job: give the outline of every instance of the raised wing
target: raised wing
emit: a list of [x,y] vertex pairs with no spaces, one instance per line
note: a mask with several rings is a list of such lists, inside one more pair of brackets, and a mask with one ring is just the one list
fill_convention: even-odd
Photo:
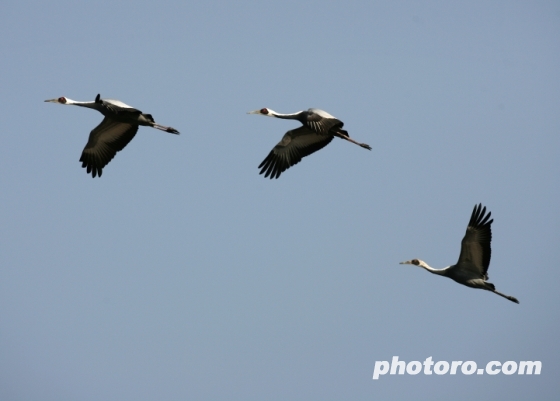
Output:
[[304,126],[287,132],[279,143],[273,148],[269,154],[257,168],[261,168],[260,174],[265,174],[265,178],[270,176],[270,179],[277,178],[287,169],[296,164],[304,157],[309,155],[321,149],[331,142],[334,136],[330,135],[321,135]]
[[492,238],[491,225],[494,219],[490,219],[491,213],[486,214],[486,208],[479,204],[474,207],[466,232],[461,244],[461,251],[459,259],[456,266],[461,266],[461,268],[469,270],[479,275],[485,280],[489,279],[487,273],[491,257],[491,242]]
[[109,118],[105,117],[99,125],[91,131],[88,142],[83,151],[80,159],[83,168],[87,168],[87,174],[91,173],[93,178],[97,176],[101,177],[103,168],[112,160],[116,153],[122,150],[134,137],[138,129],[138,125],[117,122]]
[[118,100],[110,99],[101,99],[99,94],[95,97],[95,102],[102,106],[104,108],[112,113],[117,114],[126,113],[141,114],[141,111]]
[[[341,129],[344,124],[333,116],[322,110],[318,109],[309,109],[307,112],[307,117],[304,123],[305,126],[319,134],[328,134],[331,129],[335,127]],[[347,137],[349,135],[346,133]]]

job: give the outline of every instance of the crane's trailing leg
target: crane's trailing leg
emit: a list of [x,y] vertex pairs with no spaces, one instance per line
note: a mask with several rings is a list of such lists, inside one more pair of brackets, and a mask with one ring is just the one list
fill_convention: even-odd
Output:
[[489,282],[484,281],[481,283],[476,283],[478,284],[471,287],[476,288],[481,288],[490,291],[507,299],[518,304],[519,304],[519,302],[515,297],[511,296],[509,296],[500,292],[495,289],[495,285]]
[[368,146],[370,145],[364,143],[360,143],[352,139],[348,136],[340,133],[336,133],[335,135],[342,139],[344,139],[353,143],[369,150],[372,150],[371,146]]
[[179,131],[171,127],[164,126],[154,123],[153,128],[154,128],[170,133],[177,134],[178,136],[179,132]]
[[518,304],[519,304],[519,302],[515,297],[511,296],[509,296],[498,291],[494,289],[494,290],[491,291],[498,295],[499,295],[509,300]]

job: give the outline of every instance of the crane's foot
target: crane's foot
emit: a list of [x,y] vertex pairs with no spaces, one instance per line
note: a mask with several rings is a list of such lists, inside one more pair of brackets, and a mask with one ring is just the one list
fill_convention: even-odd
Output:
[[512,296],[508,296],[507,299],[518,304],[519,304],[519,302],[516,298]]

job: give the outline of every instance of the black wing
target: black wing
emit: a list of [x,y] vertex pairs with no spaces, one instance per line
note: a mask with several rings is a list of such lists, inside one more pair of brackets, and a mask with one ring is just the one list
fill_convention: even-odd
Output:
[[87,168],[87,174],[91,173],[94,179],[97,175],[101,177],[103,168],[112,160],[116,153],[122,150],[134,137],[138,129],[138,125],[117,122],[111,119],[106,117],[98,126],[91,131],[88,142],[83,151],[80,160],[83,168]]
[[261,168],[260,174],[265,174],[265,178],[270,176],[270,179],[277,178],[287,169],[296,164],[304,157],[309,155],[321,149],[331,142],[334,136],[330,135],[321,135],[306,127],[304,126],[287,132],[282,139],[271,151],[258,168]]
[[457,264],[467,268],[475,273],[480,274],[486,281],[488,278],[487,272],[491,257],[491,239],[492,241],[491,225],[494,219],[490,219],[491,213],[486,214],[486,208],[479,204],[474,207],[466,232],[461,244],[461,252]]

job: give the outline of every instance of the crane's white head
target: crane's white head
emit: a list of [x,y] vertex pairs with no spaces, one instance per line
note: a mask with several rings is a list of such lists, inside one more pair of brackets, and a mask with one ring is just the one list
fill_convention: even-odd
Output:
[[399,263],[402,264],[407,264],[419,266],[424,267],[426,266],[426,263],[423,261],[418,259],[414,259],[412,260],[406,261]]
[[274,117],[277,113],[270,109],[266,108],[261,108],[263,109],[255,110],[251,111],[246,114],[257,114],[272,117]]
[[66,98],[67,97],[61,97],[53,99],[45,100],[45,102],[50,102],[62,104],[68,104],[72,102],[71,100]]

